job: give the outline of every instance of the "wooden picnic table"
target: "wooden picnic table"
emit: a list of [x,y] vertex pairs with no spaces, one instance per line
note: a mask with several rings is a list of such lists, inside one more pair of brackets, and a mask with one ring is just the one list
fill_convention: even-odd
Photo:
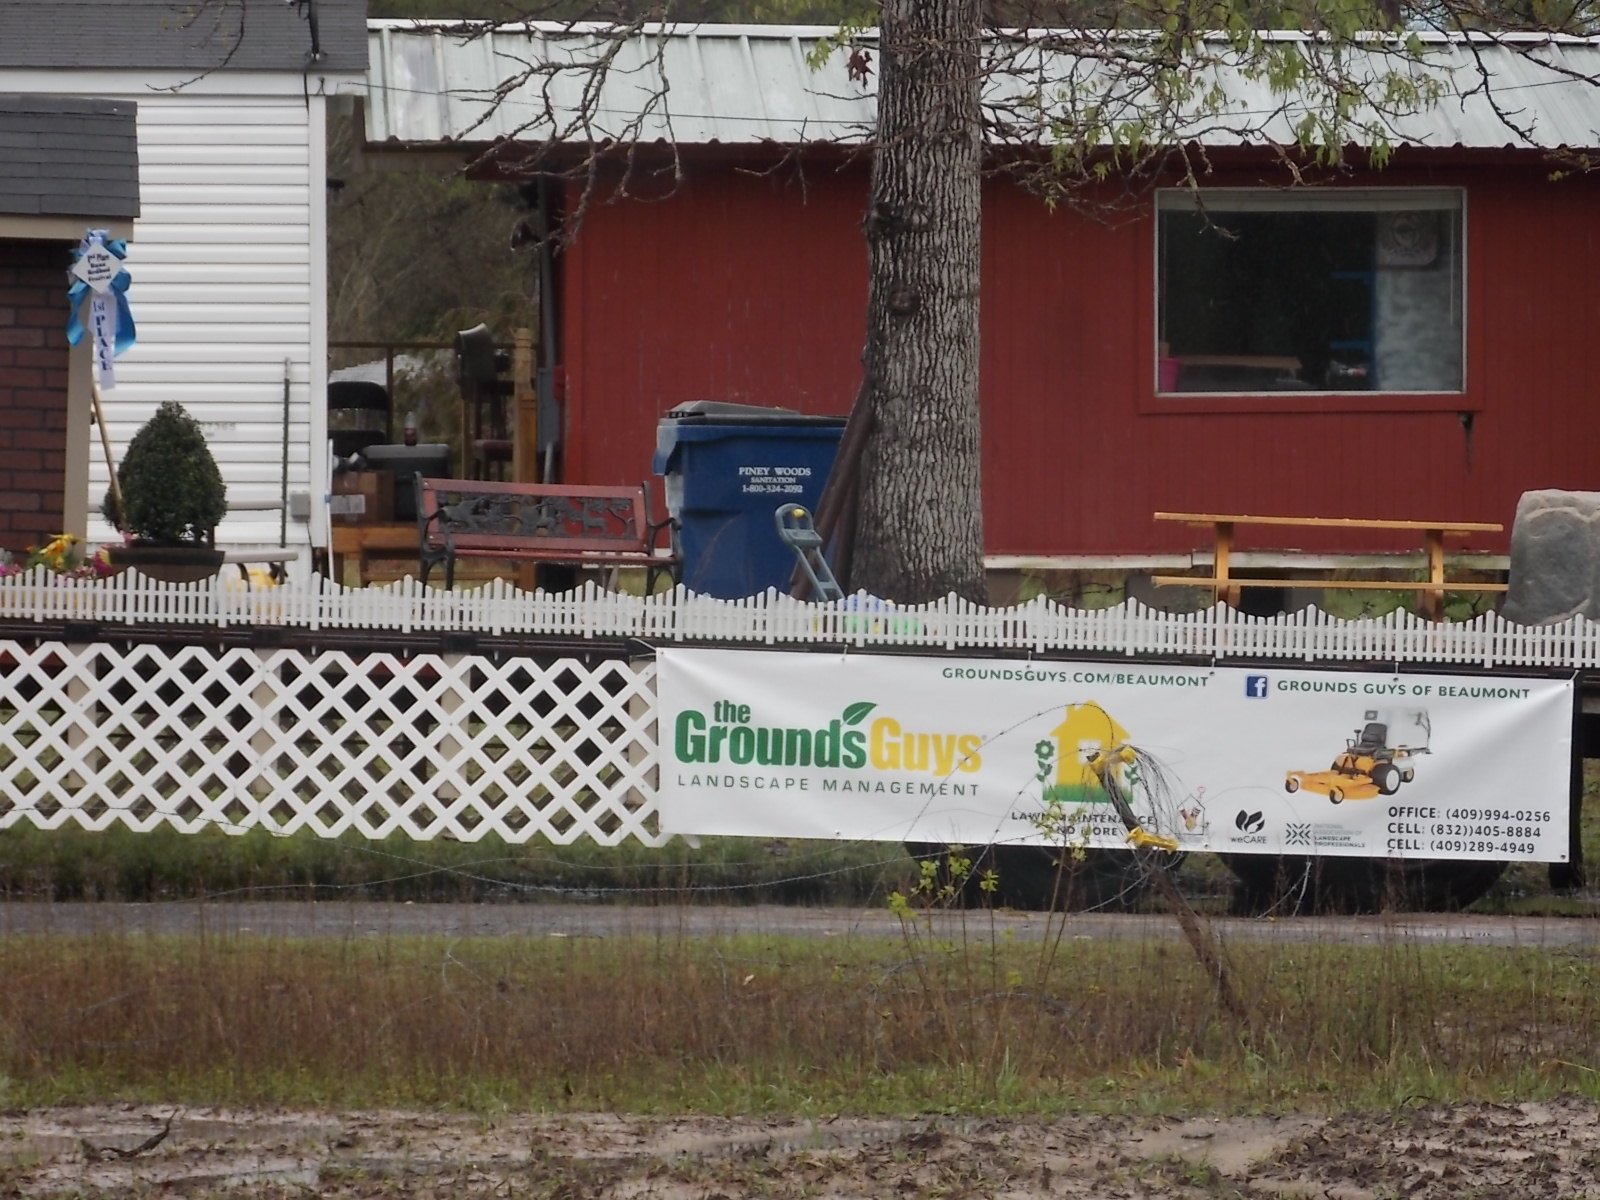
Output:
[[[1423,614],[1433,620],[1443,619],[1443,597],[1446,590],[1461,592],[1505,592],[1506,583],[1457,581],[1447,579],[1444,543],[1447,537],[1504,531],[1500,523],[1228,514],[1156,512],[1153,519],[1211,528],[1213,544],[1213,568],[1210,576],[1153,576],[1156,585],[1209,587],[1225,602],[1237,606],[1242,587],[1263,587],[1418,591]],[[1427,579],[1422,581],[1383,579],[1238,578],[1230,570],[1236,528],[1240,525],[1371,531],[1376,530],[1421,533],[1427,564]]]

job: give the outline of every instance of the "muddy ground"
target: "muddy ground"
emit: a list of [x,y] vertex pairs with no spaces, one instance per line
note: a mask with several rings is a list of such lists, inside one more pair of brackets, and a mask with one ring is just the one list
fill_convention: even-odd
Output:
[[1585,1100],[1510,1105],[1409,1106],[1391,1114],[1171,1119],[1072,1116],[1056,1119],[844,1119],[799,1121],[694,1117],[634,1118],[604,1114],[497,1118],[392,1112],[324,1114],[106,1107],[13,1111],[0,1116],[0,1196],[374,1197],[655,1198],[678,1200],[754,1197],[1039,1198],[1305,1197],[1320,1200],[1574,1200],[1600,1197],[1600,1107]]

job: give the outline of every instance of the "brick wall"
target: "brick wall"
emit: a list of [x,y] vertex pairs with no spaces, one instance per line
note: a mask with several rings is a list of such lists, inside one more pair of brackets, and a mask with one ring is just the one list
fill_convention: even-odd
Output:
[[68,348],[64,333],[66,268],[70,260],[69,248],[63,243],[0,239],[0,547],[17,552],[63,530],[68,400]]

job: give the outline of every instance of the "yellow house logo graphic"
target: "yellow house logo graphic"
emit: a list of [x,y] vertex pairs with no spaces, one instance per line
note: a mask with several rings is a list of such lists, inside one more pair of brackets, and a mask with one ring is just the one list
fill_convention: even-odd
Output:
[[1061,723],[1050,732],[1057,746],[1055,785],[1059,787],[1098,789],[1097,780],[1089,764],[1096,755],[1125,743],[1130,735],[1106,710],[1094,703],[1068,705]]

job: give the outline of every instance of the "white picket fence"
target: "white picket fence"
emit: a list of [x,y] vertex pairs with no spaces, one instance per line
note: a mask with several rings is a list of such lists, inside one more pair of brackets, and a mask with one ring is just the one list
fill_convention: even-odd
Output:
[[[957,600],[897,609],[861,596],[826,606],[772,594],[731,602],[677,591],[644,598],[587,588],[568,594],[527,594],[502,583],[448,593],[405,581],[386,587],[347,590],[322,579],[257,591],[240,590],[225,577],[207,584],[166,585],[130,573],[103,582],[67,581],[41,573],[0,580],[0,729],[0,830],[15,825],[200,829],[477,840],[492,832],[507,839],[658,843],[654,661],[594,651],[598,641],[920,648],[973,654],[1018,653],[1461,664],[1468,668],[1592,669],[1600,660],[1600,630],[1581,619],[1538,628],[1519,627],[1490,614],[1462,624],[1438,625],[1399,612],[1377,620],[1341,621],[1314,610],[1272,618],[1249,617],[1222,606],[1191,614],[1164,614],[1134,603],[1100,611],[1068,610],[1045,600],[993,610]],[[137,629],[262,626],[334,631],[464,632],[570,639],[571,649],[456,653],[347,649],[260,648],[119,636]],[[55,627],[28,636],[28,624],[96,622]]]
[[1005,609],[977,606],[954,596],[926,605],[897,607],[861,594],[828,605],[803,602],[772,591],[742,600],[724,600],[679,590],[643,597],[603,589],[591,583],[570,593],[525,592],[504,580],[448,592],[405,579],[386,586],[351,589],[316,574],[281,587],[249,590],[227,573],[210,582],[182,585],[159,583],[130,572],[106,580],[65,580],[41,569],[0,580],[0,621],[86,621],[105,625],[284,626],[316,631],[391,630],[408,634],[471,632],[499,637],[633,639],[649,644],[696,642],[846,645],[850,647],[1143,656],[1178,656],[1447,664],[1477,668],[1590,669],[1600,666],[1600,624],[1579,616],[1551,625],[1521,626],[1490,612],[1460,623],[1438,624],[1400,610],[1377,619],[1340,619],[1313,608],[1271,617],[1251,616],[1222,605],[1192,613],[1164,613],[1133,601],[1099,611],[1064,608],[1044,597]]

